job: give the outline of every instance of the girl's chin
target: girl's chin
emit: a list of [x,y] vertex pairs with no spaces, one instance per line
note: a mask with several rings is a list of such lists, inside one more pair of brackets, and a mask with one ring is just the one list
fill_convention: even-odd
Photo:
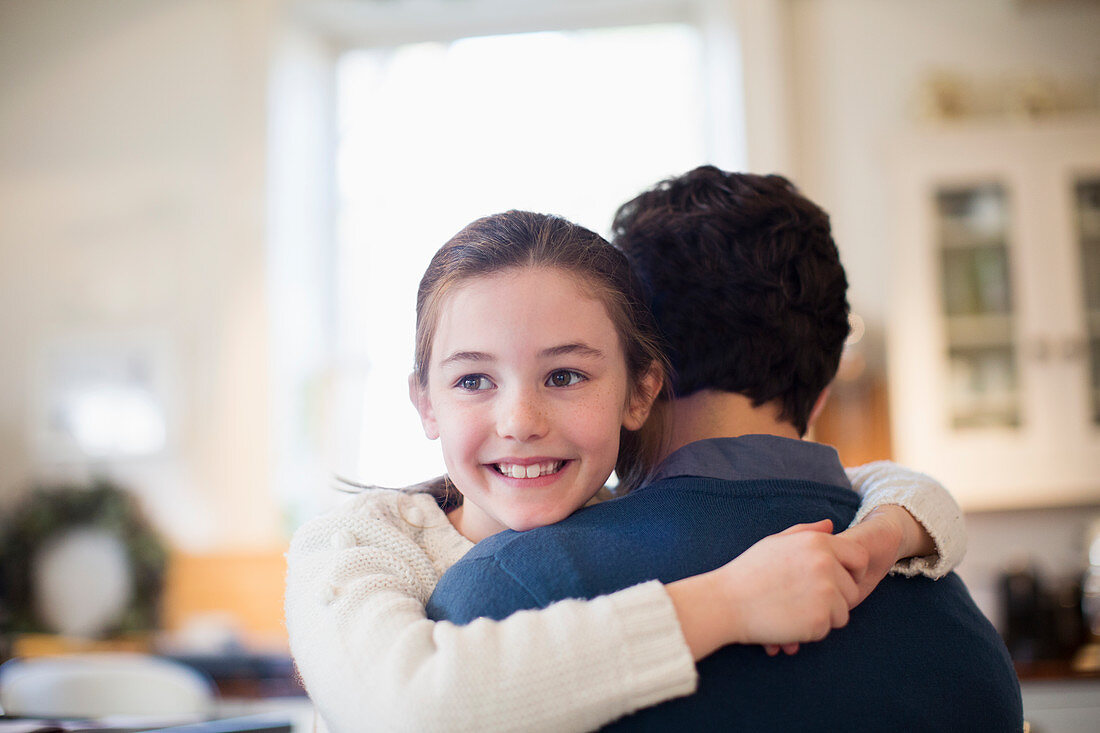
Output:
[[538,511],[529,511],[507,517],[506,523],[509,528],[515,531],[522,532],[557,523],[569,516],[581,507],[568,508],[553,507]]

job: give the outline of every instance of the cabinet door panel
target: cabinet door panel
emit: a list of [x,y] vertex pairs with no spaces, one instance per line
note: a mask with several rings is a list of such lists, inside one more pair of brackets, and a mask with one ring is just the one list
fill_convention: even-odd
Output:
[[976,185],[935,186],[936,247],[940,263],[941,310],[944,318],[949,375],[947,401],[952,429],[991,427],[1017,428],[1020,424],[1019,380],[1012,291],[1009,205],[1007,191],[999,182]]
[[893,161],[894,287],[888,338],[891,406],[896,457],[944,480],[967,509],[1031,506],[1100,501],[1100,312],[1100,236],[1100,181],[1100,128],[1094,125],[1082,131],[1031,127],[989,127],[915,134],[898,143]]
[[1078,176],[1074,186],[1074,201],[1077,249],[1080,259],[1082,295],[1081,300],[1084,313],[1084,335],[1076,342],[1070,344],[1071,358],[1082,358],[1086,363],[1087,404],[1092,425],[1100,425],[1100,174],[1086,174]]
[[1052,434],[1057,460],[1065,465],[1060,471],[1066,473],[1066,481],[1079,487],[1096,501],[1100,501],[1100,396],[1097,389],[1100,378],[1100,131],[1093,129],[1073,129],[1045,139],[1032,150],[1035,178],[1043,182],[1048,198],[1046,229],[1052,239],[1065,245],[1050,250],[1050,259],[1057,269],[1047,286],[1053,301],[1061,310],[1051,329],[1050,391],[1047,397],[1058,422]]

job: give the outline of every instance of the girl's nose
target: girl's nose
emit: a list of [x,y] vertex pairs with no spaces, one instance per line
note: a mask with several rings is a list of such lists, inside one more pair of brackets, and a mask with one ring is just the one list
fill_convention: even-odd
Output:
[[547,422],[544,409],[537,397],[529,392],[523,391],[510,395],[502,402],[497,421],[497,429],[499,436],[525,442],[545,436],[547,428]]

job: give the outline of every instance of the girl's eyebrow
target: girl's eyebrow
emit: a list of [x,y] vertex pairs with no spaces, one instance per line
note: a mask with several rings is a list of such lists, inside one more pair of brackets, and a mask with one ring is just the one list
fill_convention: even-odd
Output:
[[441,367],[455,362],[472,361],[476,362],[487,361],[493,361],[494,357],[486,352],[463,351],[459,351],[451,354],[440,362]]
[[[600,359],[604,358],[604,353],[600,350],[582,343],[578,342],[559,345],[544,349],[539,352],[539,358],[553,357],[565,355],[572,355]],[[495,357],[489,353],[473,351],[457,351],[448,356],[439,363],[441,367],[458,362],[495,362]]]
[[604,357],[603,352],[597,349],[582,343],[569,343],[544,349],[539,354],[540,357],[550,357],[566,355],[575,355],[599,359]]

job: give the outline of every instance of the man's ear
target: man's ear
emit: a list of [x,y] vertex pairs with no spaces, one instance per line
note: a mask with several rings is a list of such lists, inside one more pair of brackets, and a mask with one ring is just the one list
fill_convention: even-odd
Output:
[[632,431],[640,429],[647,419],[654,403],[660,392],[663,381],[663,372],[658,363],[654,362],[632,390],[623,421],[623,427]]
[[409,374],[408,385],[410,400],[420,416],[423,429],[427,438],[433,441],[439,437],[438,427],[430,401],[427,388],[422,387],[416,373]]
[[823,410],[831,390],[831,384],[826,386],[818,396],[813,406],[807,421],[807,430],[812,427]]

